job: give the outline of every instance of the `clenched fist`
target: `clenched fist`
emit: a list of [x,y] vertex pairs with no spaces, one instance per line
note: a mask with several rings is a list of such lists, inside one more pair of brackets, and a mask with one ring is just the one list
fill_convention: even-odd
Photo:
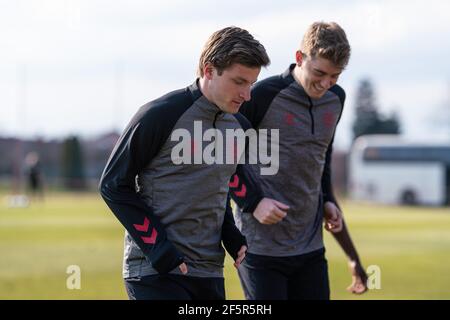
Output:
[[254,212],[253,211],[253,216],[262,224],[275,224],[279,222],[286,217],[287,211],[291,207],[275,200],[268,198],[263,198],[259,203]]

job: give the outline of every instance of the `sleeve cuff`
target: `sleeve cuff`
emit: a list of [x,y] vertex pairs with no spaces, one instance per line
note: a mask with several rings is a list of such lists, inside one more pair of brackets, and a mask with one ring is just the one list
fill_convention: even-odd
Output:
[[167,274],[185,261],[182,256],[170,241],[165,241],[162,247],[158,248],[158,254],[153,256],[151,259],[150,258],[153,268],[161,274]]

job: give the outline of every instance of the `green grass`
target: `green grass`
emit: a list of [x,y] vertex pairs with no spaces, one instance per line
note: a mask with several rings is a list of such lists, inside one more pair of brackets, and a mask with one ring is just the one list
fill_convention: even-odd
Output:
[[[376,265],[381,268],[381,290],[373,290],[357,299],[450,299],[450,275],[448,271],[450,263],[450,208],[416,208],[360,205],[349,203],[344,203],[345,216],[353,237],[365,266]],[[343,290],[350,281],[344,255],[332,238],[328,234],[326,237],[327,255],[330,262],[330,280],[332,288],[332,299],[352,299],[352,295]]]
[[[0,299],[127,299],[121,276],[123,241],[123,230],[101,199],[95,194],[55,193],[47,196],[45,202],[34,203],[28,208],[7,208],[5,195],[0,195]],[[450,263],[450,208],[404,208],[361,205],[347,202],[343,204],[346,219],[365,266],[376,265],[381,268],[381,288],[358,297],[344,291],[351,279],[343,253],[329,234],[325,233],[332,294],[332,299],[450,299],[450,275],[448,271]],[[243,299],[238,278],[230,260],[227,256],[225,272],[227,299]],[[69,276],[66,272],[69,265],[78,265],[81,269],[81,290],[67,290],[66,281]]]

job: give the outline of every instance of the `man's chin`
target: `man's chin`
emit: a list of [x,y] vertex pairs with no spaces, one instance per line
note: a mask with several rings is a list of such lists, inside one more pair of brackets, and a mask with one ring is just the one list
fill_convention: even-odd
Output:
[[227,112],[233,114],[235,114],[239,112],[240,108],[243,105],[241,104],[237,105],[235,104],[231,104],[233,105],[229,106]]
[[320,94],[316,93],[308,93],[308,97],[309,96],[313,99],[319,99],[323,97],[325,93],[326,92],[324,92]]

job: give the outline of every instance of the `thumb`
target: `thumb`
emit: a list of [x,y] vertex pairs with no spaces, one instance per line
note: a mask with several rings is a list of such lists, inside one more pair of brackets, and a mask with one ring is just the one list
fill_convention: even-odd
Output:
[[290,207],[287,205],[275,200],[273,200],[273,203],[280,209],[285,210],[289,210]]
[[186,263],[183,262],[183,263],[179,265],[179,268],[182,273],[183,274],[187,274],[188,270]]

